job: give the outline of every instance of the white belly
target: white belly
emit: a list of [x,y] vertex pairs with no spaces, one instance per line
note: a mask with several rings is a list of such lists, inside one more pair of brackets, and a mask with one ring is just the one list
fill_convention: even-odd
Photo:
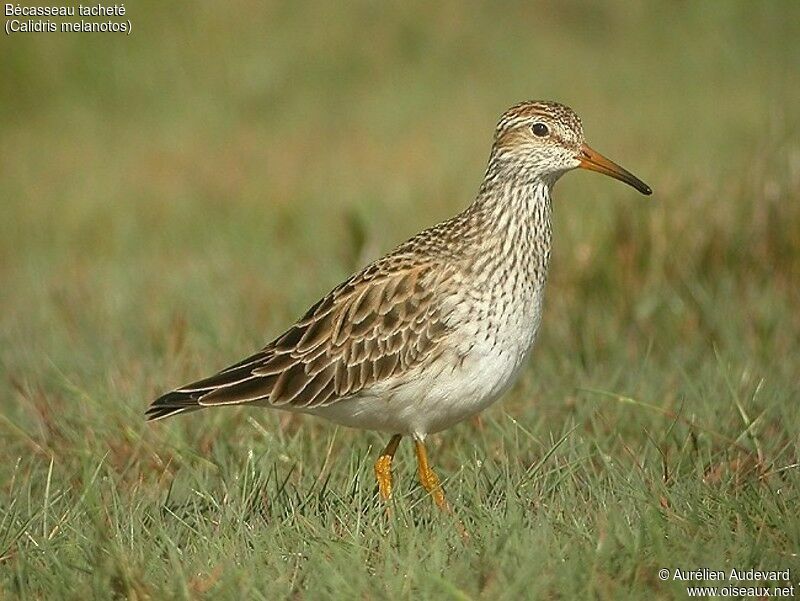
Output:
[[431,365],[419,366],[401,379],[396,377],[369,390],[368,394],[335,402],[331,406],[313,409],[312,413],[347,426],[420,436],[443,430],[485,409],[499,398],[514,382],[532,347],[538,327],[538,311],[522,313],[507,320],[486,338],[484,329],[490,324],[476,324],[459,333],[458,337],[463,343],[446,351],[438,361]]

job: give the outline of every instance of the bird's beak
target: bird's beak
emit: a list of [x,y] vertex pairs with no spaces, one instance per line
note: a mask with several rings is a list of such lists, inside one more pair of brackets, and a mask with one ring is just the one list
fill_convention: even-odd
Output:
[[649,195],[653,192],[649,186],[628,171],[600,154],[587,145],[582,143],[577,159],[580,161],[580,167],[584,169],[596,171],[614,178],[628,184],[636,189],[644,195]]

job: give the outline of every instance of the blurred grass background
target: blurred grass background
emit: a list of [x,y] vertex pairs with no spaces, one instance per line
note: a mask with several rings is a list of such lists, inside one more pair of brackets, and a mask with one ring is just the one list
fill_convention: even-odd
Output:
[[[20,34],[0,37],[0,362],[0,586],[9,597],[238,598],[400,597],[491,598],[685,598],[682,584],[657,580],[657,568],[792,568],[800,579],[800,521],[797,516],[800,406],[800,9],[796,2],[612,2],[205,3],[144,1],[126,5],[133,34]],[[506,399],[479,418],[433,438],[431,454],[472,537],[465,545],[415,485],[412,454],[403,445],[395,467],[399,488],[392,519],[375,502],[370,468],[383,437],[343,429],[309,418],[242,409],[198,414],[153,426],[144,424],[142,412],[156,394],[223,366],[262,345],[343,277],[413,233],[466,207],[479,185],[496,119],[508,105],[527,98],[558,99],[582,114],[589,143],[650,183],[653,201],[596,174],[570,174],[557,186],[554,254],[543,328],[529,367]]]

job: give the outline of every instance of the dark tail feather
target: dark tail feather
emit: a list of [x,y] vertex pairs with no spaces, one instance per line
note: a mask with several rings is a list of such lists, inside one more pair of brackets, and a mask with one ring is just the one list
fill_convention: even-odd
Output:
[[198,401],[200,395],[196,393],[173,391],[163,395],[154,401],[146,411],[145,415],[148,421],[153,421],[163,419],[175,415],[189,412],[197,410],[201,408]]
[[176,389],[163,395],[154,401],[146,411],[147,420],[157,420],[183,413],[194,411],[210,405],[242,404],[261,399],[268,395],[277,378],[277,373],[260,376],[252,372],[274,354],[262,351],[214,375]]

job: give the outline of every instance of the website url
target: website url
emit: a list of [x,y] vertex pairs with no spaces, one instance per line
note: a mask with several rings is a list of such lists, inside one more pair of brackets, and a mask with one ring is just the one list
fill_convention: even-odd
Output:
[[795,596],[795,589],[794,585],[780,587],[759,587],[755,586],[751,587],[726,586],[722,587],[687,587],[686,591],[689,597],[718,597],[767,598],[771,597],[778,598],[790,598]]

